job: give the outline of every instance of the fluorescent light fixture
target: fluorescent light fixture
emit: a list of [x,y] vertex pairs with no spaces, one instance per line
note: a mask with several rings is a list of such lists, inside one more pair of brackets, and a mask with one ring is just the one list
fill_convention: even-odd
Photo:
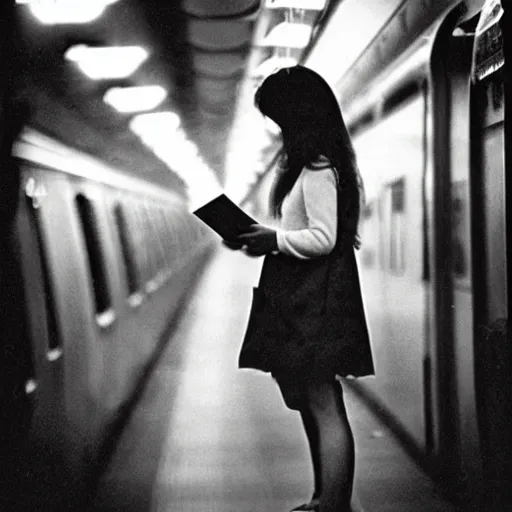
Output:
[[257,68],[253,71],[253,76],[258,77],[265,77],[278,70],[282,68],[295,66],[298,60],[291,57],[281,57],[273,56],[259,64]]
[[262,46],[282,47],[302,49],[306,47],[310,40],[312,32],[312,28],[309,24],[282,22],[273,28],[260,44]]
[[281,8],[296,9],[311,10],[320,11],[324,9],[327,0],[267,0],[265,6],[266,8],[271,9],[283,9]]
[[186,166],[191,162],[195,162],[198,158],[198,151],[196,145],[189,141],[186,137],[183,131],[178,128],[179,124],[179,119],[177,115],[171,112],[166,113],[159,113],[135,116],[130,123],[130,128],[135,134],[139,136],[143,143],[149,148],[162,160],[172,168]]
[[104,96],[104,101],[113,107],[119,112],[123,113],[136,112],[151,110],[160,104],[165,98],[167,94],[166,90],[160,86],[154,85],[152,86],[116,87],[109,89]]
[[25,0],[17,0],[17,4],[28,4],[32,13],[41,23],[49,25],[58,24],[79,24],[91,22],[99,17],[104,11],[107,6],[118,0],[36,0],[29,1]]
[[69,48],[64,56],[69,60],[75,62],[83,73],[93,80],[123,78],[131,75],[148,57],[148,52],[141,47],[137,46],[111,47],[89,47],[85,45],[76,45]]
[[174,172],[183,179],[188,189],[191,211],[204,204],[211,199],[222,192],[217,176],[204,162],[199,155],[196,146],[186,138],[185,133],[179,129],[179,118],[174,112],[162,112],[135,116],[130,123],[130,127],[150,150]]
[[141,114],[136,116],[131,120],[130,125],[131,130],[139,136],[145,141],[151,141],[152,145],[156,145],[160,141],[165,144],[169,142],[170,137],[177,131],[180,124],[180,117],[174,112],[167,111],[145,114]]

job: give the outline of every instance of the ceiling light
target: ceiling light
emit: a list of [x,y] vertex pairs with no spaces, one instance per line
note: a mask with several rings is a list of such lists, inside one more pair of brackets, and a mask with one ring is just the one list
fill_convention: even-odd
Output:
[[168,141],[171,134],[177,131],[180,124],[180,119],[178,115],[173,112],[167,111],[169,112],[160,112],[136,115],[130,122],[130,127],[132,131],[145,140],[157,141],[159,140]]
[[176,128],[180,122],[177,115],[171,112],[163,112],[151,114],[135,116],[130,124],[130,128],[140,137],[142,141],[158,158],[184,181],[188,190],[189,204],[192,211],[204,204],[222,192],[217,176],[204,162],[198,153],[197,147],[189,140],[181,129],[167,130],[172,127]]
[[265,7],[270,9],[291,8],[309,10],[313,10],[320,11],[324,9],[327,0],[267,0],[265,6]]
[[265,46],[282,47],[302,49],[308,45],[312,32],[312,27],[306,24],[282,22],[273,28],[261,42],[259,46]]
[[[187,139],[184,132],[178,128],[179,123],[179,119],[176,114],[169,112],[167,116],[151,118],[152,114],[138,116],[134,117],[130,123],[130,128],[135,134],[139,136],[143,143],[153,151],[157,156],[168,164],[172,162],[172,167],[180,166],[179,162],[188,162],[197,160],[198,156],[197,146]],[[160,112],[153,115],[158,116]]]
[[32,13],[41,23],[50,25],[57,24],[79,24],[91,22],[100,16],[108,5],[116,2],[117,0],[36,0],[29,1],[25,0],[17,0],[17,4],[28,4]]
[[111,47],[89,47],[85,45],[76,45],[69,48],[65,54],[66,58],[71,61],[76,62],[81,71],[93,80],[105,79],[124,78],[132,74],[148,57],[148,52],[141,47],[137,46]]
[[108,90],[104,97],[104,101],[113,107],[119,112],[125,113],[132,112],[139,112],[151,110],[157,106],[163,101],[167,94],[166,90],[162,86],[153,86],[121,87],[115,87]]

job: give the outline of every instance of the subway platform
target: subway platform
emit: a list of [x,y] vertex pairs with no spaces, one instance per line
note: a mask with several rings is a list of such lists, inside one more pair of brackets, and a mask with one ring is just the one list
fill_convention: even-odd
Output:
[[[256,284],[262,260],[220,248],[209,264],[176,323],[173,334],[130,417],[98,486],[96,495],[88,507],[89,511],[164,512],[285,512],[310,498],[313,483],[308,450],[298,414],[283,407],[278,389],[270,377],[259,372],[237,369],[237,358],[248,314],[252,287]],[[346,402],[356,441],[356,470],[354,512],[447,512],[455,510],[443,497],[432,481],[407,454],[391,433],[350,389],[346,388]]]

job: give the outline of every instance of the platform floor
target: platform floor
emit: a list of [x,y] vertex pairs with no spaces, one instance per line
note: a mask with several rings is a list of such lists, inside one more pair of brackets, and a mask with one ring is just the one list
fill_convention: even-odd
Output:
[[[185,308],[172,337],[125,429],[108,468],[101,480],[91,511],[164,512],[286,512],[309,497],[312,491],[312,475],[307,447],[299,415],[283,406],[277,389],[271,378],[254,370],[237,370],[237,356],[247,317],[252,288],[257,280],[261,261],[221,248],[201,278],[198,288]],[[391,434],[350,390],[346,390],[347,407],[356,439],[356,455],[355,510],[369,512],[448,512],[453,510],[442,498],[431,481],[407,455]]]

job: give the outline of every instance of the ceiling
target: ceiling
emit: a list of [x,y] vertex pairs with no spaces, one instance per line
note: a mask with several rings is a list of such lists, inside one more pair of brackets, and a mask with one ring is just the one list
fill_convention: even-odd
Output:
[[[133,115],[119,113],[103,101],[104,93],[113,86],[142,85],[161,85],[168,91],[167,99],[154,110],[171,110],[179,115],[182,127],[188,139],[196,145],[203,160],[214,172],[220,183],[224,183],[227,143],[241,96],[240,91],[253,87],[252,73],[256,66],[275,50],[258,44],[270,29],[285,19],[286,13],[284,9],[267,9],[260,0],[180,0],[119,0],[107,7],[98,19],[86,24],[43,25],[35,18],[27,5],[17,5],[16,10],[21,36],[18,62],[22,62],[22,78],[17,90],[31,105],[31,125],[49,135],[103,159],[115,166],[137,174],[143,173],[155,181],[174,186],[184,186],[183,179],[169,171],[168,166],[143,144],[128,126]],[[77,43],[91,46],[140,45],[149,51],[149,57],[129,78],[120,80],[90,80],[75,65],[64,58],[66,50]],[[325,11],[306,12],[306,22],[315,25],[335,2],[327,2]],[[294,56],[298,59],[303,51],[294,50]]]
[[[263,77],[256,70],[262,62],[275,55],[292,57],[319,72],[335,89],[342,76],[364,50],[368,42],[396,9],[411,4],[428,7],[434,0],[285,0],[16,0],[17,45],[15,62],[21,67],[16,88],[19,95],[31,108],[30,125],[47,135],[102,159],[119,169],[189,193],[191,188],[187,178],[192,175],[199,188],[227,187],[235,199],[243,197],[274,156],[276,145],[253,105],[254,90]],[[184,137],[193,143],[197,158],[178,169],[129,128],[133,115],[119,113],[103,101],[108,88],[130,85],[161,85],[167,92],[167,98],[152,111],[172,111],[179,115]],[[128,78],[121,80],[91,80],[65,57],[66,50],[78,43],[96,47],[139,45],[149,51],[149,58]],[[45,25],[36,19],[28,6],[20,2],[56,4],[110,3],[101,16],[89,23]],[[299,48],[264,46],[263,41],[273,28],[285,20],[305,23],[313,28],[307,46]],[[181,142],[166,133],[161,133],[166,154],[179,153]],[[275,8],[278,3],[295,5],[319,2],[322,10]],[[467,0],[472,12],[480,8],[483,0]]]

